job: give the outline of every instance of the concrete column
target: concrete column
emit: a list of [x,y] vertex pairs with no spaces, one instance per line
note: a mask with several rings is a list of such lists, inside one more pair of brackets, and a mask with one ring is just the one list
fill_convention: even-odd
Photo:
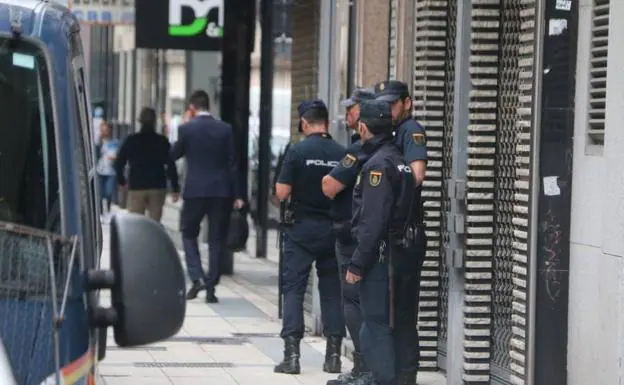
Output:
[[411,90],[413,86],[414,68],[414,34],[415,30],[414,26],[415,18],[415,0],[398,0],[397,31],[397,79],[406,82]]
[[376,81],[385,80],[388,76],[389,26],[390,5],[389,1],[369,0],[360,0],[357,2],[356,21],[356,43],[355,86],[372,86]]

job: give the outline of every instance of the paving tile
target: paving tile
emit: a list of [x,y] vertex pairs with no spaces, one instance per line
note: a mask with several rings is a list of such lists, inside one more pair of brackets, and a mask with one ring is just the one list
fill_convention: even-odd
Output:
[[105,379],[106,385],[173,385],[170,379],[166,377],[156,378],[152,377],[130,376],[125,377],[108,377]]
[[216,362],[230,362],[236,366],[249,365],[263,365],[272,368],[274,364],[273,360],[256,347],[250,344],[246,344],[242,346],[225,346],[203,345],[202,347]]
[[109,365],[113,365],[117,363],[124,363],[140,361],[149,361],[154,360],[148,351],[130,350],[107,350],[106,356],[103,363]]
[[204,377],[170,377],[169,379],[173,385],[239,385],[229,374],[224,371],[220,372],[216,372],[208,375]]
[[183,330],[191,336],[230,336],[232,332],[236,332],[236,329],[228,322],[221,318],[210,318],[188,317],[183,324]]
[[[189,377],[202,378],[207,381],[204,379],[214,377],[219,378],[223,378],[223,368],[206,368],[194,367],[190,368],[176,367],[167,367],[162,369],[168,378],[181,377]],[[208,384],[208,382],[204,383]]]
[[242,297],[220,297],[220,303],[217,305],[212,305],[212,309],[223,318],[236,317],[240,317],[259,318],[266,317],[265,313],[249,301]]
[[132,362],[121,364],[109,364],[105,361],[99,364],[99,372],[106,380],[108,385],[110,385],[108,378],[111,377],[124,377],[128,376],[146,378],[164,378],[166,377],[163,371],[158,368],[153,368],[135,367]]
[[212,356],[206,352],[200,349],[173,349],[168,351],[160,352],[161,351],[150,352],[151,355],[154,362],[181,362],[194,363],[215,362]]
[[218,314],[213,309],[204,302],[203,298],[187,302],[186,315],[187,317],[192,316],[218,317]]
[[249,385],[253,384],[262,385],[301,385],[301,382],[297,378],[297,376],[278,374],[273,373],[272,369],[265,371],[258,370],[258,368],[252,367],[247,368],[245,367],[238,368],[229,368],[225,369],[234,379],[239,385]]

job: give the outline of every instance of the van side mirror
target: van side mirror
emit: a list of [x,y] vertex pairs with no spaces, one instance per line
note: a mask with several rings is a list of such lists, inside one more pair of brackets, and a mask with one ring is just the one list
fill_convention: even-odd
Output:
[[186,286],[185,277],[179,255],[172,241],[160,224],[142,215],[127,213],[117,213],[111,222],[110,255],[111,269],[114,275],[114,283],[111,289],[111,304],[116,314],[116,321],[113,326],[115,342],[122,347],[137,346],[156,342],[173,336],[181,329],[185,315],[186,303],[185,292]]

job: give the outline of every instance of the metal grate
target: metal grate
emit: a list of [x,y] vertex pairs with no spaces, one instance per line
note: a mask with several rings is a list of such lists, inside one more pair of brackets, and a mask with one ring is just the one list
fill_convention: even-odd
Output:
[[[3,255],[0,259],[0,337],[19,383],[31,383],[34,377],[44,374],[36,371],[52,368],[56,369],[53,352],[58,351],[61,347],[55,343],[55,333],[61,333],[55,325],[65,325],[72,328],[72,320],[65,317],[67,313],[84,307],[81,294],[75,291],[76,286],[72,281],[72,277],[76,277],[78,265],[77,251],[79,246],[76,239],[68,240],[41,230],[0,221],[0,251]],[[37,367],[33,366],[32,362],[38,362]]]
[[111,351],[167,351],[167,347],[161,346],[149,346],[141,347],[123,348],[116,346],[107,346],[106,350]]
[[610,0],[593,0],[593,10],[591,39],[590,62],[589,84],[588,135],[590,143],[600,145],[604,145],[606,97],[607,69],[608,47]]
[[389,34],[389,49],[388,72],[388,78],[393,80],[397,78],[397,73],[398,67],[397,63],[398,49],[398,0],[390,0],[390,11]]
[[466,226],[464,324],[464,384],[490,384],[490,337],[492,278],[492,258],[493,246],[494,208],[496,138],[499,83],[499,56],[500,14],[503,1],[481,0],[472,0],[472,25],[470,71],[472,85],[469,104],[470,122],[468,128],[468,152]]
[[276,338],[280,337],[278,333],[232,333],[233,335],[237,337],[248,338]]
[[139,368],[230,368],[234,366],[232,363],[226,362],[134,362],[132,366]]
[[171,337],[170,341],[181,342],[188,342],[200,344],[230,345],[240,345],[244,344],[248,342],[245,338],[219,337],[204,337],[182,336],[176,336],[172,338]]
[[518,145],[515,149],[514,159],[515,169],[514,192],[514,203],[512,216],[510,220],[513,224],[513,265],[508,273],[512,273],[513,297],[511,320],[511,326],[512,334],[509,346],[511,377],[509,382],[520,385],[525,383],[526,364],[525,353],[528,318],[527,300],[528,296],[528,262],[529,256],[528,237],[529,229],[531,162],[531,151],[537,150],[531,148],[533,131],[532,122],[534,93],[533,86],[533,80],[536,75],[533,67],[535,55],[534,48],[536,38],[535,24],[536,10],[539,5],[538,0],[515,0],[510,3],[516,3],[520,8],[520,30],[518,54],[518,94],[519,101],[516,111],[516,141]]
[[[450,179],[453,152],[452,149],[453,112],[455,69],[455,44],[457,21],[457,0],[448,0],[448,28],[446,38],[447,53],[446,54],[446,72],[444,106],[444,122],[442,176],[443,181]],[[443,262],[440,267],[440,333],[439,337],[440,351],[442,355],[446,355],[447,349],[448,327],[448,292],[449,286],[447,266]],[[449,242],[449,238],[447,218],[445,214],[450,211],[450,202],[446,186],[442,189],[441,222],[441,244],[442,250]],[[442,252],[442,263],[444,258],[443,250]]]
[[445,81],[448,75],[447,30],[449,8],[445,2],[425,0],[417,0],[415,5],[413,89],[414,97],[414,115],[425,127],[427,134],[428,160],[427,173],[423,186],[423,195],[425,211],[425,221],[428,240],[425,263],[422,271],[418,323],[421,353],[420,370],[434,370],[438,368],[437,356],[439,334],[440,314],[439,288],[440,284],[441,203],[443,186],[442,179],[444,134],[447,111],[445,104]]
[[515,163],[516,149],[519,144],[518,135],[522,128],[515,123],[519,120],[518,109],[520,105],[520,75],[519,58],[521,46],[521,0],[512,0],[505,3],[502,18],[502,41],[500,59],[500,90],[497,144],[496,170],[495,223],[493,270],[492,317],[492,363],[506,372],[509,368],[510,359],[509,352],[509,343],[511,339],[511,314],[513,299],[513,284],[512,280],[514,229],[513,223],[515,196]]

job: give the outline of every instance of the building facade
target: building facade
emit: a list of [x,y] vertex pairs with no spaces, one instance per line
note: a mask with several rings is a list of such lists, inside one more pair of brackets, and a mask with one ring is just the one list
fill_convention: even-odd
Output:
[[[428,175],[424,184],[428,243],[422,286],[419,317],[423,370],[443,370],[453,384],[616,384],[624,381],[623,270],[624,239],[620,234],[623,202],[621,161],[624,134],[614,126],[623,119],[621,80],[619,44],[623,37],[615,15],[624,14],[624,4],[606,0],[555,1],[537,0],[472,0],[469,6],[457,0],[315,0],[293,4],[293,108],[303,99],[318,96],[327,101],[331,113],[333,135],[345,141],[340,102],[354,86],[369,86],[382,79],[400,79],[410,85],[414,99],[414,116],[426,127],[429,151]],[[466,105],[466,119],[455,123],[459,104]],[[315,291],[311,290],[310,303],[319,325]],[[466,168],[459,178],[456,170],[462,162]],[[458,235],[462,241],[457,247],[450,241]],[[464,40],[458,38],[458,30],[464,31]]]

